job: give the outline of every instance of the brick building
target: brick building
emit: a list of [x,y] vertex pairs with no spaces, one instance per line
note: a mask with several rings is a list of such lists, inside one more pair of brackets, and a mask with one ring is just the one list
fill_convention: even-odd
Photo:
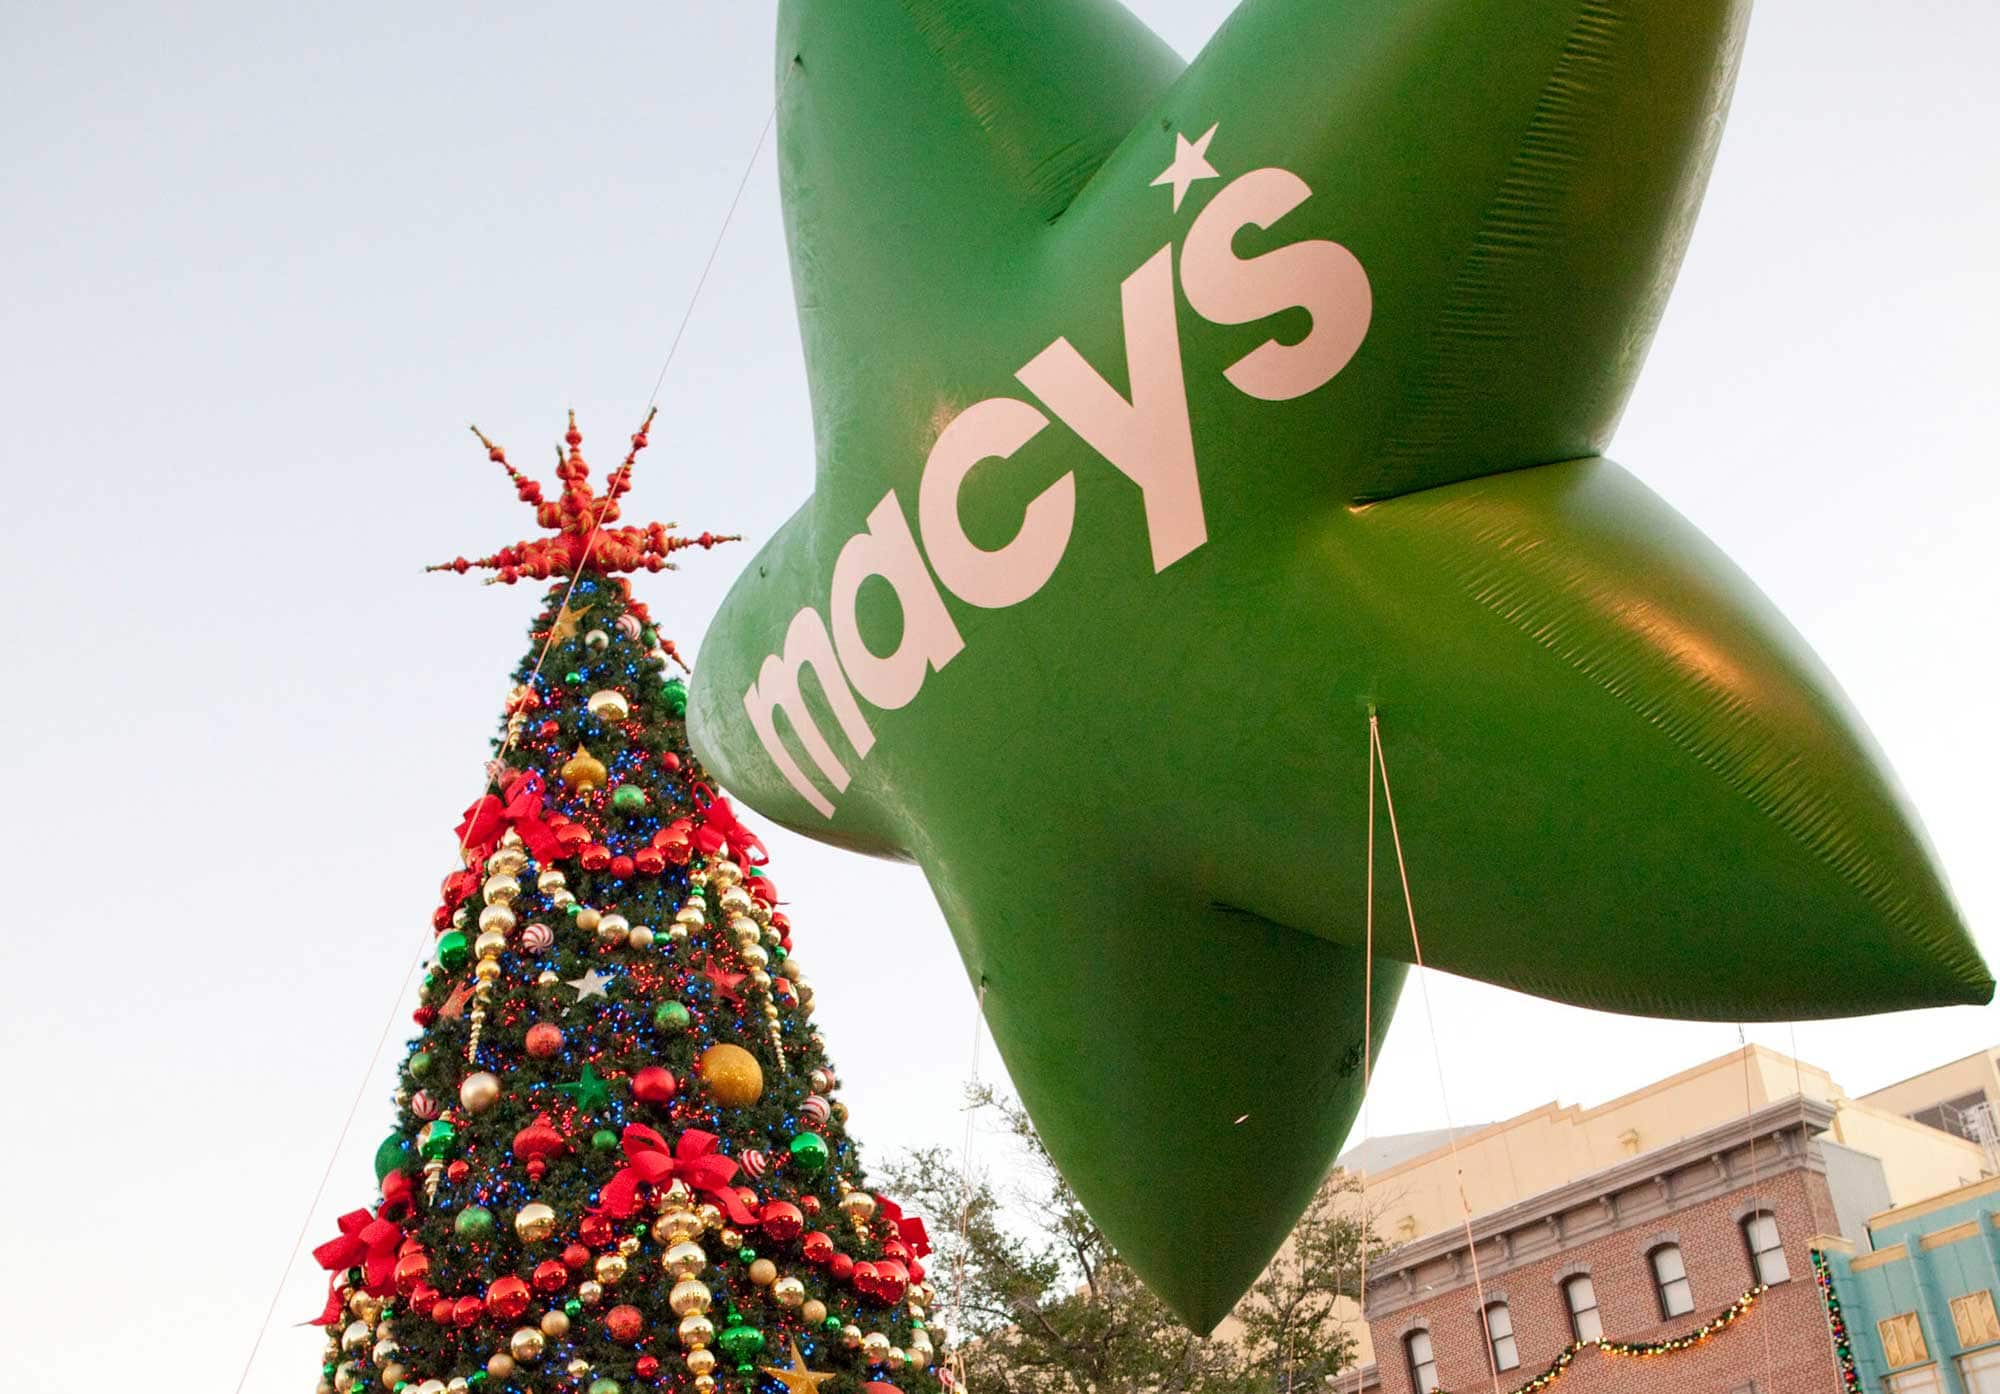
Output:
[[1519,1389],[1550,1368],[1577,1339],[1635,1343],[1669,1341],[1713,1322],[1762,1280],[1769,1289],[1746,1313],[1696,1347],[1643,1358],[1585,1347],[1559,1376],[1560,1394],[1666,1394],[1827,1394],[1842,1387],[1809,1252],[1840,1232],[1859,1232],[1890,1194],[1879,1161],[1826,1137],[1837,1110],[1825,1100],[1795,1095],[1483,1215],[1460,1227],[1431,1234],[1390,1251],[1371,1274],[1366,1312],[1382,1394],[1423,1394],[1434,1387],[1456,1392]]

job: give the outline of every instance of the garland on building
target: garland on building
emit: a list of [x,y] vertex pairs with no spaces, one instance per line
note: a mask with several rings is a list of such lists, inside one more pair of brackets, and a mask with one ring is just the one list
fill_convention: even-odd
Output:
[[1701,1346],[1747,1314],[1768,1288],[1760,1283],[1748,1290],[1727,1308],[1698,1327],[1684,1333],[1658,1341],[1632,1342],[1599,1339],[1591,1341],[1573,1341],[1537,1376],[1512,1390],[1509,1394],[1537,1394],[1557,1382],[1583,1350],[1594,1347],[1606,1355],[1647,1359],[1677,1353]]
[[1834,1284],[1831,1267],[1822,1251],[1816,1248],[1809,1251],[1820,1295],[1825,1309],[1843,1388],[1846,1394],[1861,1394],[1862,1384],[1854,1358],[1851,1340]]

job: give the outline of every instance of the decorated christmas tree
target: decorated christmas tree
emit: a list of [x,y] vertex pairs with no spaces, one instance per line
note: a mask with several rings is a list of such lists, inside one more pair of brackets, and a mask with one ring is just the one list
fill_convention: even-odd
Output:
[[323,1391],[524,1391],[937,1390],[923,1224],[867,1188],[836,1085],[760,843],[709,785],[687,745],[680,659],[619,573],[668,568],[676,551],[735,539],[615,525],[646,426],[601,495],[593,491],[572,416],[552,502],[481,436],[550,535],[437,569],[491,569],[495,582],[553,581],[509,698],[488,789],[458,827],[462,864],[445,879],[415,1038],[400,1071],[397,1127],[377,1152],[380,1204],[348,1215],[315,1257],[331,1272]]

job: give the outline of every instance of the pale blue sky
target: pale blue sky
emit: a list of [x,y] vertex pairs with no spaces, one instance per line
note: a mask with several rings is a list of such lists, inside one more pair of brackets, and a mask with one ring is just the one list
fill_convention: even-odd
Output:
[[[164,1394],[232,1385],[405,967],[416,955],[536,594],[421,574],[421,565],[520,537],[528,519],[464,430],[474,418],[525,463],[541,463],[570,404],[602,455],[632,427],[771,99],[768,5],[284,7],[214,4],[13,6],[1,14],[0,376],[13,429],[0,449],[9,501],[0,568],[15,617],[0,715],[10,796],[0,817],[13,886],[0,986],[9,1079],[0,1302],[13,1327],[9,1387],[65,1389],[111,1372]],[[1705,215],[1614,454],[1713,535],[1785,609],[1847,685],[1920,807],[1989,958],[2000,960],[2000,876],[1995,867],[1996,365],[2000,13],[1981,1],[1781,0],[1758,13]],[[770,835],[860,1137],[872,1156],[960,1136],[954,1097],[971,1052],[972,995],[919,877]],[[759,165],[668,384],[631,512],[766,538],[808,491],[811,437],[769,156]],[[1619,1020],[1436,978],[1443,1061],[1459,1121],[1610,1094],[1735,1046],[1734,1027]],[[1857,1092],[2000,1039],[1993,1009],[1798,1027],[1801,1050]],[[1412,993],[1383,1059],[1368,1122],[1383,1133],[1443,1123],[1421,1000]],[[691,652],[748,545],[640,584],[644,596]],[[308,1238],[372,1197],[368,1153],[388,1125],[388,1052]],[[276,1328],[247,1387],[265,1394],[311,1387],[317,1337]],[[1134,9],[1190,54],[1229,10],[1228,0],[1132,0]],[[316,1311],[322,1279],[301,1259],[278,1311],[289,1322]],[[1784,1025],[1751,1031],[1782,1050]]]

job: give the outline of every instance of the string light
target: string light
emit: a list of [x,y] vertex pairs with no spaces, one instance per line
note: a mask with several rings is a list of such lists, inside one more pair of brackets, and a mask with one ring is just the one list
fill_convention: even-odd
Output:
[[1767,1288],[1760,1284],[1748,1290],[1725,1310],[1693,1330],[1660,1341],[1632,1342],[1602,1339],[1572,1342],[1537,1376],[1512,1390],[1508,1394],[1538,1394],[1561,1378],[1584,1350],[1594,1347],[1605,1355],[1624,1358],[1651,1359],[1686,1351],[1703,1345],[1739,1320],[1751,1310]]

